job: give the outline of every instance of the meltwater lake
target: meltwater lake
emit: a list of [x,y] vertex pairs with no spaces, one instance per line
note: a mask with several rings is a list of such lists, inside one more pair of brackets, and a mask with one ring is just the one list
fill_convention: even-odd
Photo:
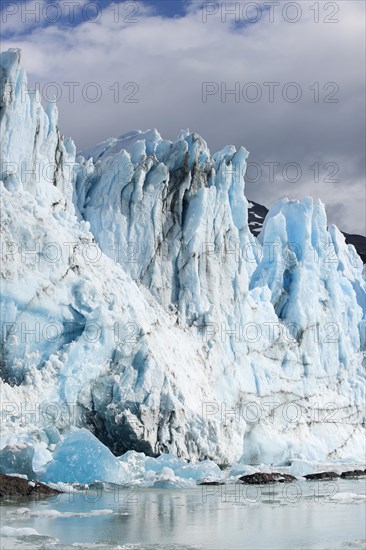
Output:
[[123,488],[115,486],[95,486],[86,490],[78,490],[42,500],[32,501],[8,499],[1,502],[1,549],[29,549],[58,550],[71,548],[106,549],[186,550],[190,549],[225,550],[304,550],[365,549],[365,529],[365,479],[312,482],[301,481],[291,484],[280,484],[261,486],[230,485],[197,487],[192,489]]

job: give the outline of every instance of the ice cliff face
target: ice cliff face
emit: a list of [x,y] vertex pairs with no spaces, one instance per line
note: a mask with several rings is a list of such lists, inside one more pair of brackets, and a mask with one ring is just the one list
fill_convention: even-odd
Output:
[[324,206],[309,199],[279,202],[270,210],[258,239],[249,233],[244,185],[246,150],[229,147],[212,156],[201,136],[184,131],[175,143],[161,139],[157,131],[131,132],[75,156],[73,142],[63,140],[58,129],[56,108],[53,104],[44,112],[37,96],[24,92],[25,75],[19,68],[19,51],[1,54],[2,256],[2,352],[3,446],[25,443],[36,456],[44,446],[52,451],[59,430],[66,433],[72,426],[86,426],[117,455],[131,448],[150,454],[168,452],[191,459],[211,458],[217,462],[281,462],[300,455],[315,459],[360,456],[364,451],[364,414],[365,287],[361,260],[336,227],[327,228]]
[[91,222],[91,229],[105,253],[118,261],[133,279],[144,284],[165,308],[173,304],[187,323],[201,324],[211,317],[216,321],[216,309],[241,309],[242,303],[239,297],[248,290],[248,271],[238,250],[255,241],[247,229],[247,202],[243,193],[246,150],[237,151],[231,146],[212,158],[201,136],[184,132],[175,144],[162,139],[156,130],[144,133],[134,132],[103,144],[85,155],[94,159],[96,164],[82,161],[76,183],[77,203],[81,216]]
[[20,191],[32,193],[40,203],[57,210],[68,208],[72,210],[72,176],[73,160],[75,156],[75,146],[71,140],[64,141],[61,136],[57,124],[58,115],[56,105],[50,101],[45,112],[42,106],[38,91],[33,93],[27,91],[27,80],[25,72],[20,67],[20,51],[13,49],[2,55],[0,70],[0,84],[1,88],[0,103],[1,112],[0,119],[2,133],[0,155],[0,177],[6,188],[12,191]]

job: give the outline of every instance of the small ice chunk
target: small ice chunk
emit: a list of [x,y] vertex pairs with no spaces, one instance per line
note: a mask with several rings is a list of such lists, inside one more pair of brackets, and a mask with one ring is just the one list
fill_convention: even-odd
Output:
[[146,470],[151,470],[157,473],[160,473],[164,467],[169,467],[174,471],[180,467],[184,466],[187,463],[183,460],[178,458],[171,454],[168,453],[160,455],[157,459],[149,457],[146,458],[145,466]]
[[0,531],[0,535],[3,537],[13,537],[34,536],[43,536],[35,530],[35,529],[27,527],[23,528],[15,528],[8,526],[4,526]]
[[294,459],[291,464],[290,469],[290,474],[294,476],[304,476],[308,474],[314,473],[315,470],[313,465],[309,462],[304,460],[296,459]]
[[247,464],[238,463],[234,463],[231,467],[229,474],[231,476],[235,477],[241,475],[248,475],[253,474],[258,472],[260,471],[256,468]]
[[123,455],[119,457],[118,456],[118,460],[126,466],[128,472],[128,476],[130,479],[143,478],[145,474],[145,468],[146,456],[144,453],[140,453],[133,450],[128,451]]
[[8,475],[10,477],[17,477],[28,480],[28,476],[24,474],[14,473],[7,473],[9,474],[5,474]]
[[216,480],[220,480],[222,477],[222,472],[217,464],[210,460],[203,460],[205,461],[198,462],[194,464],[189,463],[179,467],[175,469],[175,475],[180,478],[186,479],[203,480],[203,479],[208,480],[212,479]]
[[48,450],[45,442],[41,441],[41,442],[34,444],[34,453],[32,461],[32,467],[35,472],[42,470],[48,462],[52,461],[52,453]]

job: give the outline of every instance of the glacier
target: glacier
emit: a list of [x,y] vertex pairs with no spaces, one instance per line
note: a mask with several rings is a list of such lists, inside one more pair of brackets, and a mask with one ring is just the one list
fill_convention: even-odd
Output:
[[[248,151],[229,146],[213,155],[200,135],[184,130],[174,142],[162,138],[157,130],[132,131],[76,154],[75,144],[61,135],[54,101],[43,108],[38,93],[28,91],[20,51],[12,48],[0,56],[1,202],[2,213],[1,312],[1,450],[9,467],[42,476],[46,470],[59,472],[57,455],[78,430],[88,430],[107,450],[90,443],[105,456],[112,472],[120,471],[114,459],[132,451],[152,458],[166,453],[192,464],[209,459],[217,464],[286,464],[292,461],[362,459],[365,453],[365,403],[366,291],[362,261],[335,225],[328,227],[324,205],[309,198],[293,201],[282,199],[271,208],[257,238],[249,230],[244,178]],[[92,474],[101,481],[109,481],[108,467],[98,472]]]

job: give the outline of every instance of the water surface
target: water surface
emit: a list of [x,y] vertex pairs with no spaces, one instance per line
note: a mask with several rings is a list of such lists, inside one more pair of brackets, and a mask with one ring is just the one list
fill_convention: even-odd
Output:
[[2,542],[1,549],[48,549],[59,550],[69,548],[127,549],[222,550],[291,550],[295,549],[312,550],[360,549],[365,548],[365,480],[338,480],[334,482],[309,482],[303,481],[292,484],[265,486],[228,485],[216,487],[198,487],[194,489],[132,489],[114,488],[73,492],[37,502],[21,501],[15,502],[7,501],[1,503]]

